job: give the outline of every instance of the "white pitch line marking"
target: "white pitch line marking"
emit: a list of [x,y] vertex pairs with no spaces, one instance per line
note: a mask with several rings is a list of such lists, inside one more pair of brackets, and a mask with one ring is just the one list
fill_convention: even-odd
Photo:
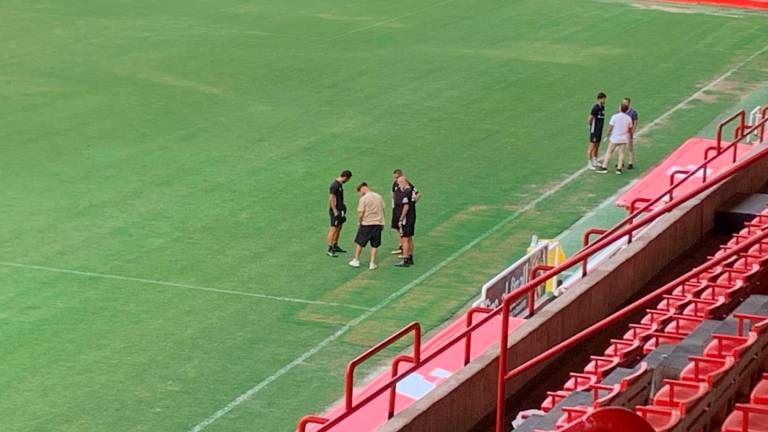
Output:
[[267,295],[233,290],[215,288],[179,283],[124,276],[56,268],[34,265],[23,264],[10,262],[0,262],[0,266],[20,268],[81,276],[86,277],[108,279],[135,282],[154,285],[217,293],[250,297],[262,299],[293,303],[338,307],[342,307],[367,311],[369,308],[361,306],[339,303],[309,300],[287,297]]
[[[522,214],[532,209],[541,202],[566,186],[589,170],[585,167],[570,175],[554,187],[512,214],[435,266],[385,299],[380,303],[345,325],[334,333],[300,356],[262,381],[192,428],[189,432],[200,432],[245,401],[251,398],[270,384],[302,363],[345,334],[358,324],[385,307],[446,266],[461,256],[473,247],[493,234]],[[755,58],[768,50],[768,45],[761,49],[683,101],[654,120],[639,131],[637,136],[642,135],[677,111],[683,108],[689,103],[730,76]]]

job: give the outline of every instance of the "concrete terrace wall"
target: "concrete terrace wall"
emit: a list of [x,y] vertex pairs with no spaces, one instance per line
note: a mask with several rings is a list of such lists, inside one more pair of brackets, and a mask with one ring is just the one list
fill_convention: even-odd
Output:
[[[628,300],[665,266],[687,249],[700,242],[713,227],[715,210],[738,192],[751,193],[759,191],[768,179],[768,157],[753,166],[674,211],[660,220],[630,246],[579,282],[564,295],[544,308],[520,327],[510,337],[509,352],[510,368],[518,365],[606,316]],[[471,430],[477,423],[493,414],[495,408],[498,350],[493,348],[454,376],[427,396],[399,414],[381,428],[380,432],[461,432]],[[508,383],[507,391],[510,395],[547,366],[543,366]]]

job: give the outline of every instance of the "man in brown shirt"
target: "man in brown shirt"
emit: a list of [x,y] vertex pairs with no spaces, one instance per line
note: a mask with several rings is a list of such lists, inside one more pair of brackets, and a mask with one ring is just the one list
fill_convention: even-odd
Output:
[[359,259],[363,249],[369,242],[371,246],[371,251],[369,269],[374,271],[377,267],[375,261],[378,248],[381,244],[381,235],[384,225],[384,213],[385,203],[381,196],[370,189],[367,183],[363,182],[357,188],[360,198],[358,206],[359,226],[355,239],[356,246],[353,260],[349,262],[349,265],[356,268],[360,267],[360,263]]

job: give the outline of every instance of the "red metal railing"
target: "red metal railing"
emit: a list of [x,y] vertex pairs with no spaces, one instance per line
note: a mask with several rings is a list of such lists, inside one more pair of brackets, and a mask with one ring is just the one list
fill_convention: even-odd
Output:
[[[504,408],[506,397],[506,382],[531,368],[532,366],[511,375],[507,372],[509,319],[510,306],[533,290],[576,265],[582,265],[584,276],[587,272],[587,263],[590,258],[609,246],[626,237],[628,242],[632,242],[632,234],[639,229],[644,227],[698,195],[757,162],[768,154],[768,148],[764,148],[726,169],[709,182],[704,181],[691,190],[671,199],[664,206],[654,209],[655,205],[663,201],[666,196],[671,196],[675,190],[703,169],[716,158],[740,144],[747,136],[759,130],[763,137],[768,118],[764,118],[756,125],[741,129],[742,135],[735,138],[733,142],[725,147],[721,147],[722,131],[726,124],[736,119],[746,118],[744,111],[730,117],[718,126],[717,134],[718,150],[716,155],[706,160],[697,168],[689,171],[682,179],[672,185],[656,198],[649,201],[610,230],[604,233],[597,241],[586,247],[554,269],[537,278],[530,280],[527,284],[505,297],[502,303],[502,324],[499,348],[500,348],[497,389],[496,432],[503,432]],[[636,218],[640,216],[645,216],[637,222]],[[741,120],[740,126],[744,126],[744,120]],[[519,367],[512,372],[519,371]]]
[[[472,334],[498,316],[502,314],[502,333],[508,336],[509,328],[509,306],[524,296],[528,297],[528,310],[531,315],[535,312],[535,305],[529,294],[547,281],[578,263],[583,263],[583,275],[587,274],[587,260],[626,235],[630,243],[634,232],[651,222],[645,220],[652,216],[656,219],[688,200],[680,197],[667,205],[668,209],[662,212],[652,210],[653,206],[662,201],[667,192],[653,200],[638,198],[630,205],[631,214],[611,230],[604,232],[598,241],[585,247],[570,259],[539,277],[507,296],[502,305],[494,309],[474,308],[467,312],[466,328],[426,356],[421,357],[420,349],[414,351],[414,356],[398,356],[393,360],[391,379],[356,403],[353,397],[354,379],[354,368],[405,335],[412,324],[363,354],[348,364],[345,388],[345,410],[339,415],[331,419],[308,415],[300,420],[296,431],[305,432],[308,425],[317,425],[321,426],[314,432],[326,432],[346,419],[383,394],[389,392],[389,402],[388,417],[393,417],[395,410],[395,393],[397,384],[424,365],[432,361],[463,340],[465,347],[465,366],[469,361],[471,349]],[[723,181],[738,170],[728,170],[720,175],[717,179],[691,196]],[[753,134],[760,126],[761,142],[765,131],[768,107],[764,110],[763,120],[748,132]],[[675,189],[692,177],[702,167],[698,167],[670,188]],[[758,158],[753,157],[739,163],[742,169],[756,162]],[[635,218],[646,213],[650,213],[649,217],[636,224]],[[717,157],[739,142],[743,136],[718,153]],[[399,374],[399,366],[405,363],[411,364],[406,370]],[[474,322],[474,314],[486,313],[480,320]],[[506,365],[506,350],[502,349],[505,359],[501,364]],[[508,338],[502,336],[504,347],[508,342]],[[617,233],[626,227],[629,233]],[[635,211],[636,206],[641,203],[646,204]],[[505,368],[499,368],[500,374],[505,372]],[[718,128],[720,136],[723,126]],[[764,156],[766,152],[761,152],[760,157]],[[418,351],[419,358],[415,358]],[[712,161],[708,159],[705,163]]]
[[415,322],[410,324],[351,361],[347,366],[346,377],[345,400],[345,409],[349,411],[354,408],[353,394],[354,388],[354,373],[355,369],[369,359],[398,341],[409,334],[413,334],[414,342],[413,357],[403,357],[415,364],[419,364],[421,360],[421,328],[419,322]]
[[[347,409],[339,415],[331,419],[314,416],[306,416],[298,423],[297,432],[306,432],[306,427],[312,424],[321,426],[314,432],[326,432],[351,416],[361,408],[389,391],[390,395],[389,411],[394,414],[394,401],[392,397],[398,383],[417,370],[421,366],[432,361],[460,342],[468,343],[472,333],[488,323],[499,314],[500,307],[473,323],[455,336],[429,354],[420,358],[420,363],[408,361],[412,365],[402,373],[397,374],[379,388],[369,394],[353,405],[351,409]],[[401,364],[406,362],[402,356],[394,359],[393,370]],[[480,310],[475,310],[473,314],[480,313]],[[349,380],[345,388],[349,389]],[[360,356],[365,357],[366,353]]]

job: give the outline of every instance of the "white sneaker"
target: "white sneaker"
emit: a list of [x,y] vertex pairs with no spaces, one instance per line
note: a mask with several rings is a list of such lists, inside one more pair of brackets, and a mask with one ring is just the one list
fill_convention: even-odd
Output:
[[377,264],[376,264],[372,262],[369,265],[369,269],[372,270],[376,270],[378,268]]
[[349,265],[355,268],[359,268],[360,266],[360,261],[357,259],[353,259],[353,260],[349,262]]
[[590,161],[589,163],[588,161],[587,169],[592,170],[594,170],[593,171],[597,169],[595,165]]

